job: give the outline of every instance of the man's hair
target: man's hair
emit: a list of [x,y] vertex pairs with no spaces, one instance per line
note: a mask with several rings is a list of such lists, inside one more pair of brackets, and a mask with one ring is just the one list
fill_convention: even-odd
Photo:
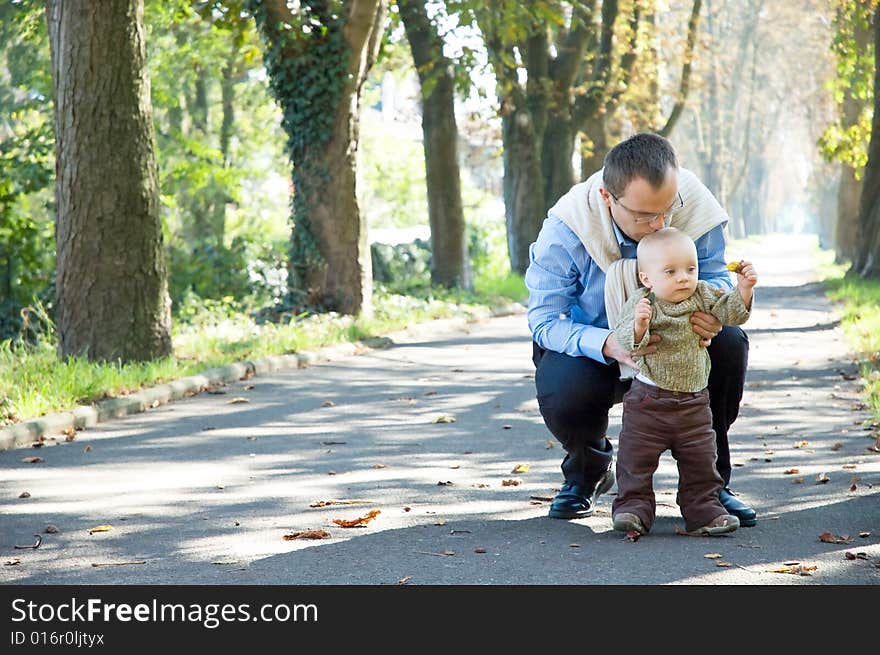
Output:
[[651,252],[668,244],[676,242],[688,243],[693,247],[696,254],[696,248],[694,243],[690,236],[674,227],[666,227],[654,232],[646,235],[638,242],[637,251],[637,257],[639,264],[639,269],[642,269],[644,258]]
[[603,179],[605,188],[618,197],[623,195],[628,184],[636,178],[643,178],[655,189],[659,189],[664,182],[669,168],[678,168],[677,158],[670,142],[660,135],[649,133],[638,133],[619,143],[609,150],[604,159]]

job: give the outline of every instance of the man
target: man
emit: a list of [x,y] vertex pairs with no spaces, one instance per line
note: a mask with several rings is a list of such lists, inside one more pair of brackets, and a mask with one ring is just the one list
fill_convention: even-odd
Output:
[[[628,295],[638,289],[636,250],[639,239],[670,224],[685,232],[696,242],[700,278],[725,291],[733,288],[726,268],[724,228],[729,218],[709,191],[689,170],[679,168],[674,150],[665,138],[652,134],[637,134],[613,147],[605,157],[603,169],[573,187],[550,209],[536,241],[530,247],[530,264],[524,277],[529,293],[528,323],[532,333],[537,399],[546,425],[567,452],[561,466],[565,480],[549,511],[549,517],[567,519],[591,516],[597,497],[613,486],[612,447],[606,435],[609,410],[629,388],[630,380],[622,380],[619,365],[637,368],[634,357],[656,351],[660,337],[655,335],[644,349],[628,352],[613,337],[610,329]],[[723,326],[710,314],[695,312],[690,322],[711,357],[711,372],[708,385],[717,449],[716,467],[724,482],[719,498],[726,511],[747,527],[756,525],[757,514],[729,489],[731,470],[727,431],[738,415],[748,358],[748,336],[737,326]]]

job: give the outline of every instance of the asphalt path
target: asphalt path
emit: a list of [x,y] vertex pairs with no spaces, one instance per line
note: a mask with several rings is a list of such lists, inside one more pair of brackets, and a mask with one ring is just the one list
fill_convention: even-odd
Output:
[[[37,448],[18,447],[0,453],[0,583],[22,585],[179,585],[876,585],[880,580],[880,454],[871,450],[878,431],[860,397],[860,380],[834,311],[816,280],[811,238],[786,236],[754,242],[731,254],[754,260],[760,275],[753,315],[745,326],[751,342],[749,374],[741,413],[731,432],[734,489],[759,512],[758,524],[721,537],[697,538],[676,534],[683,523],[675,503],[677,472],[671,455],[664,453],[655,480],[659,516],[651,533],[632,543],[611,528],[610,494],[601,498],[594,516],[573,522],[546,518],[549,502],[562,481],[559,466],[563,452],[544,426],[536,403],[529,334],[523,312],[452,328],[446,323],[418,325],[390,336],[391,345],[325,363],[258,376],[77,432],[75,440]],[[609,436],[616,447],[620,406],[613,409]]]

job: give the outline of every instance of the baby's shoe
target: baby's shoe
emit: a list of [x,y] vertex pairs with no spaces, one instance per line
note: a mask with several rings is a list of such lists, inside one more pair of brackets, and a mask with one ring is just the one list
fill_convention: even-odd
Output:
[[735,531],[740,525],[739,519],[735,515],[724,514],[718,516],[710,523],[695,530],[686,532],[687,535],[694,536],[714,536]]
[[613,518],[613,529],[619,531],[626,532],[635,531],[644,536],[648,531],[639,517],[634,514],[626,512],[617,513]]

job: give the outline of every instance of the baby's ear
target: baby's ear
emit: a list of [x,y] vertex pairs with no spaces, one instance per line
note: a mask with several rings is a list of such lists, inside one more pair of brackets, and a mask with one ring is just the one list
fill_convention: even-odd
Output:
[[641,282],[643,286],[649,289],[651,288],[651,284],[649,279],[647,275],[643,272],[639,271],[638,275]]

